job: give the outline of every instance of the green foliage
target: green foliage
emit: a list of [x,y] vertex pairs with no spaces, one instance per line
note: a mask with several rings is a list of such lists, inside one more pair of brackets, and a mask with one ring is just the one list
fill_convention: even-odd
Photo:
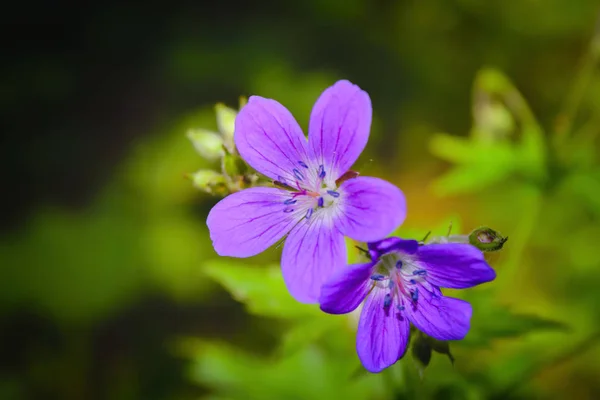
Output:
[[489,346],[495,339],[518,338],[531,333],[540,332],[548,332],[557,331],[562,333],[566,332],[570,329],[566,323],[553,319],[531,314],[517,313],[513,311],[509,307],[500,304],[493,299],[493,293],[488,290],[471,291],[465,298],[474,305],[473,309],[472,326],[467,337],[462,344],[466,346]]
[[186,351],[195,358],[190,371],[190,376],[194,381],[206,385],[216,392],[212,399],[254,399],[258,400],[303,399],[329,399],[333,398],[356,399],[384,399],[380,378],[374,376],[367,379],[353,380],[349,379],[354,365],[345,357],[333,357],[317,347],[310,346],[286,358],[276,360],[254,356],[226,345],[200,342],[194,344],[193,349]]
[[318,307],[299,303],[294,300],[286,289],[279,266],[273,265],[262,268],[251,267],[242,265],[232,265],[231,263],[219,260],[207,262],[203,269],[204,273],[225,287],[237,301],[244,302],[249,312],[259,315],[282,318],[298,318],[313,315],[319,311]]
[[[457,165],[454,169],[434,183],[434,188],[437,193],[445,195],[477,191],[512,177],[524,179],[528,182],[542,182],[545,178],[546,151],[543,139],[543,132],[523,97],[508,79],[498,70],[487,68],[480,71],[476,77],[473,92],[473,125],[469,138],[458,138],[445,134],[438,134],[431,139],[430,148],[435,155]],[[519,127],[518,132],[514,132],[515,127]]]

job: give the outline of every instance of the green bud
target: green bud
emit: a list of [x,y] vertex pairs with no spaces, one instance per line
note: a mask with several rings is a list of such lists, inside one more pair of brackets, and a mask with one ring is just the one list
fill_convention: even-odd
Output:
[[204,158],[212,161],[218,159],[224,154],[223,147],[223,139],[217,134],[213,132],[202,129],[192,129],[187,132],[187,136],[192,143],[196,151]]
[[225,154],[222,160],[223,162],[223,169],[228,176],[233,179],[234,178],[239,177],[244,175],[248,172],[248,168],[246,164],[239,156],[232,154]]
[[208,193],[215,194],[223,193],[223,191],[227,189],[227,184],[224,176],[216,171],[204,169],[188,175],[188,177],[192,180],[194,187]]
[[471,232],[468,237],[468,242],[482,251],[496,251],[500,250],[508,239],[508,237],[503,237],[499,232],[495,231],[490,228],[486,227],[481,227]]
[[237,111],[228,107],[221,103],[217,103],[215,107],[217,123],[218,129],[220,133],[223,140],[223,143],[229,152],[233,154],[235,151],[235,147],[233,138],[234,136],[235,123],[235,119],[237,115]]

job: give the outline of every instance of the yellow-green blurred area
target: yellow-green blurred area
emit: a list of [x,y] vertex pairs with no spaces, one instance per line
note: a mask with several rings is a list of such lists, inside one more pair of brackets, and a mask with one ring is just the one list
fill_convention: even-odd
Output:
[[[598,134],[600,130],[600,37],[598,0],[452,0],[374,1],[370,0],[246,1],[130,4],[108,0],[91,4],[14,3],[4,14],[0,92],[2,205],[0,232],[0,399],[9,399],[495,399],[597,399],[600,395],[600,174]],[[201,159],[185,135],[190,128],[217,129],[213,106],[219,101],[236,108],[239,96],[256,94],[278,100],[290,110],[304,129],[317,96],[338,79],[349,79],[369,93],[375,111],[369,144],[353,169],[395,182],[407,195],[408,217],[398,234],[419,238],[432,229],[434,234],[465,233],[485,224],[510,237],[503,250],[486,256],[497,272],[497,280],[473,289],[446,292],[473,302],[472,329],[464,341],[451,343],[454,366],[446,355],[434,352],[426,369],[410,355],[378,376],[362,371],[354,347],[357,316],[332,316],[292,301],[278,272],[279,248],[245,260],[218,257],[212,248],[205,222],[208,211],[220,199],[195,190],[185,174],[220,165]],[[350,259],[360,255],[349,245]]]

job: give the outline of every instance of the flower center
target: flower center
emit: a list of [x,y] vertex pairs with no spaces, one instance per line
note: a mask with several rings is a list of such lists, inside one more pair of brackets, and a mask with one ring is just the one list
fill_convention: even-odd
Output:
[[420,268],[409,256],[396,252],[391,252],[382,256],[375,268],[375,272],[371,277],[374,286],[388,291],[384,298],[383,308],[389,308],[396,297],[397,299],[397,306],[400,311],[404,310],[405,306],[405,302],[416,308],[419,300],[419,284],[424,283],[427,274],[426,270]]
[[333,207],[339,202],[340,194],[337,190],[337,185],[330,178],[324,166],[313,167],[302,161],[298,161],[298,168],[292,169],[289,180],[279,176],[275,184],[287,190],[288,194],[283,202],[284,206],[283,213],[293,213],[299,217],[303,217],[309,220],[319,210]]

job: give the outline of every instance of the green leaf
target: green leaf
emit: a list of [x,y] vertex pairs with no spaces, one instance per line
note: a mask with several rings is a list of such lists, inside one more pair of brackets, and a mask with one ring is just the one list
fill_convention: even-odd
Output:
[[279,358],[274,360],[255,357],[235,348],[226,345],[199,342],[186,346],[193,361],[190,371],[190,376],[193,381],[207,386],[220,398],[253,399],[262,400],[301,399],[330,400],[334,398],[351,399],[379,398],[383,393],[381,376],[370,375],[362,379],[349,380],[355,364],[351,359],[357,356],[351,353],[346,357],[332,357],[318,347],[312,346],[306,348],[290,357]]
[[433,183],[433,190],[439,195],[449,195],[477,191],[505,179],[515,171],[516,160],[517,156],[514,147],[509,143],[498,143],[492,144],[465,140],[467,139],[454,137],[444,134],[439,134],[434,136],[430,144],[430,149],[434,155],[458,165]]
[[471,328],[466,338],[462,343],[466,345],[476,346],[487,345],[494,339],[504,338],[519,337],[530,333],[542,331],[566,331],[570,329],[565,323],[537,315],[514,313],[509,307],[493,302],[489,292],[471,292],[467,300],[473,304],[473,315],[471,321]]
[[220,284],[231,293],[232,297],[238,301],[244,303],[249,312],[257,315],[281,318],[294,318],[312,316],[320,312],[318,306],[303,304],[294,300],[287,290],[278,265],[272,265],[262,268],[237,264],[233,265],[226,261],[217,260],[207,262],[203,272]]

